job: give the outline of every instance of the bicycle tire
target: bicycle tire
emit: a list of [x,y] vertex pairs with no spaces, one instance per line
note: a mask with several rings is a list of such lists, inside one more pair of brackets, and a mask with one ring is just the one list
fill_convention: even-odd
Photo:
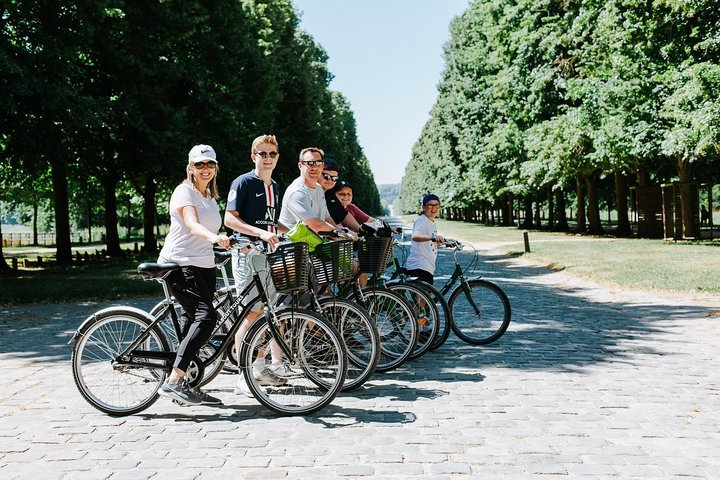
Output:
[[380,358],[380,340],[379,333],[367,310],[357,303],[346,300],[334,298],[323,298],[318,300],[322,310],[322,315],[329,319],[338,330],[342,337],[345,344],[348,356],[348,368],[343,391],[350,391],[363,385],[374,373]]
[[418,323],[418,332],[416,345],[409,357],[410,360],[415,359],[421,356],[429,349],[435,338],[438,332],[439,318],[439,312],[435,304],[429,294],[419,286],[405,282],[390,282],[385,285],[390,290],[401,295],[411,307],[413,313]]
[[447,301],[441,292],[433,285],[420,280],[414,280],[409,283],[417,285],[424,289],[433,300],[440,314],[440,320],[438,323],[438,330],[435,338],[427,351],[434,351],[441,347],[447,340],[451,332],[451,311]]
[[[509,325],[511,317],[511,306],[507,296],[500,287],[488,281],[481,279],[470,279],[455,288],[450,297],[449,304],[452,314],[451,328],[460,339],[469,344],[476,345],[485,345],[497,341],[505,332]],[[471,304],[469,298],[477,307],[477,311]]]
[[417,321],[411,308],[401,296],[384,287],[364,287],[362,291],[364,302],[359,299],[357,294],[353,293],[349,299],[362,304],[367,310],[377,327],[380,337],[380,358],[375,371],[386,372],[399,367],[408,360],[417,342]]
[[[82,326],[72,351],[71,360],[74,381],[83,398],[95,408],[112,416],[124,416],[134,414],[144,410],[154,403],[158,397],[157,391],[164,381],[168,372],[159,360],[157,368],[122,366],[113,365],[117,355],[136,339],[153,323],[139,313],[119,308],[106,310]],[[169,344],[163,332],[158,328],[153,328],[142,350],[164,352],[171,352]]]
[[283,333],[282,338],[275,340],[284,342],[293,356],[283,360],[296,375],[276,385],[263,385],[255,378],[251,365],[261,351],[270,361],[272,334],[267,321],[256,321],[249,329],[243,341],[240,353],[240,361],[245,379],[250,390],[258,401],[268,409],[280,415],[305,415],[313,413],[325,407],[333,400],[343,387],[347,368],[347,354],[340,334],[329,322],[312,312],[289,309],[275,313],[273,320],[279,331]]

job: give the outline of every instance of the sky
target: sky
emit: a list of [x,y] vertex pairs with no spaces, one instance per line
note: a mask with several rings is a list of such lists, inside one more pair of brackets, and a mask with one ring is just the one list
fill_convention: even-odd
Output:
[[429,116],[429,112],[437,97],[437,87],[444,67],[443,45],[449,38],[450,20],[468,7],[468,0],[293,0],[301,15],[301,28],[307,31],[325,50],[329,56],[328,67],[334,78],[329,87],[341,92],[348,100],[355,117],[359,142],[368,160],[377,184],[400,184],[406,166],[411,157],[412,148]]

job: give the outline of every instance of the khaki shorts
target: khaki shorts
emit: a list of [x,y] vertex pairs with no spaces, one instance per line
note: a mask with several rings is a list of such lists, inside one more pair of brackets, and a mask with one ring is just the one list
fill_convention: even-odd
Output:
[[[253,277],[253,273],[257,272],[261,283],[271,304],[276,301],[277,293],[276,289],[270,275],[270,269],[265,254],[252,250],[248,252],[242,252],[235,248],[232,252],[232,268],[236,291],[239,296],[251,282]],[[253,286],[248,295],[251,298],[259,295],[257,288]],[[252,311],[257,312],[261,310],[263,306],[260,301],[253,306]]]

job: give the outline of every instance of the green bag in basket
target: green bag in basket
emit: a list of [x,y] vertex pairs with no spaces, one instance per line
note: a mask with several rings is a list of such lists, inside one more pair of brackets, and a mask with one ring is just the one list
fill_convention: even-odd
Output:
[[323,243],[323,239],[305,225],[302,221],[298,221],[287,233],[288,238],[294,242],[303,242],[308,244],[308,251],[313,252],[317,246]]

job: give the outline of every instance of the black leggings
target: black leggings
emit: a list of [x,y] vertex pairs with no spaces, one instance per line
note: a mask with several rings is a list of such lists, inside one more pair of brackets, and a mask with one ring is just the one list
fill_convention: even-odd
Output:
[[186,266],[168,275],[168,284],[171,292],[184,311],[185,323],[183,330],[185,334],[180,343],[173,367],[186,371],[192,360],[211,335],[216,323],[216,316],[213,306],[213,299],[216,283],[215,268],[204,268],[192,266]]
[[434,282],[434,275],[431,273],[422,269],[412,269],[407,272],[411,276],[420,278],[418,279],[432,285]]

